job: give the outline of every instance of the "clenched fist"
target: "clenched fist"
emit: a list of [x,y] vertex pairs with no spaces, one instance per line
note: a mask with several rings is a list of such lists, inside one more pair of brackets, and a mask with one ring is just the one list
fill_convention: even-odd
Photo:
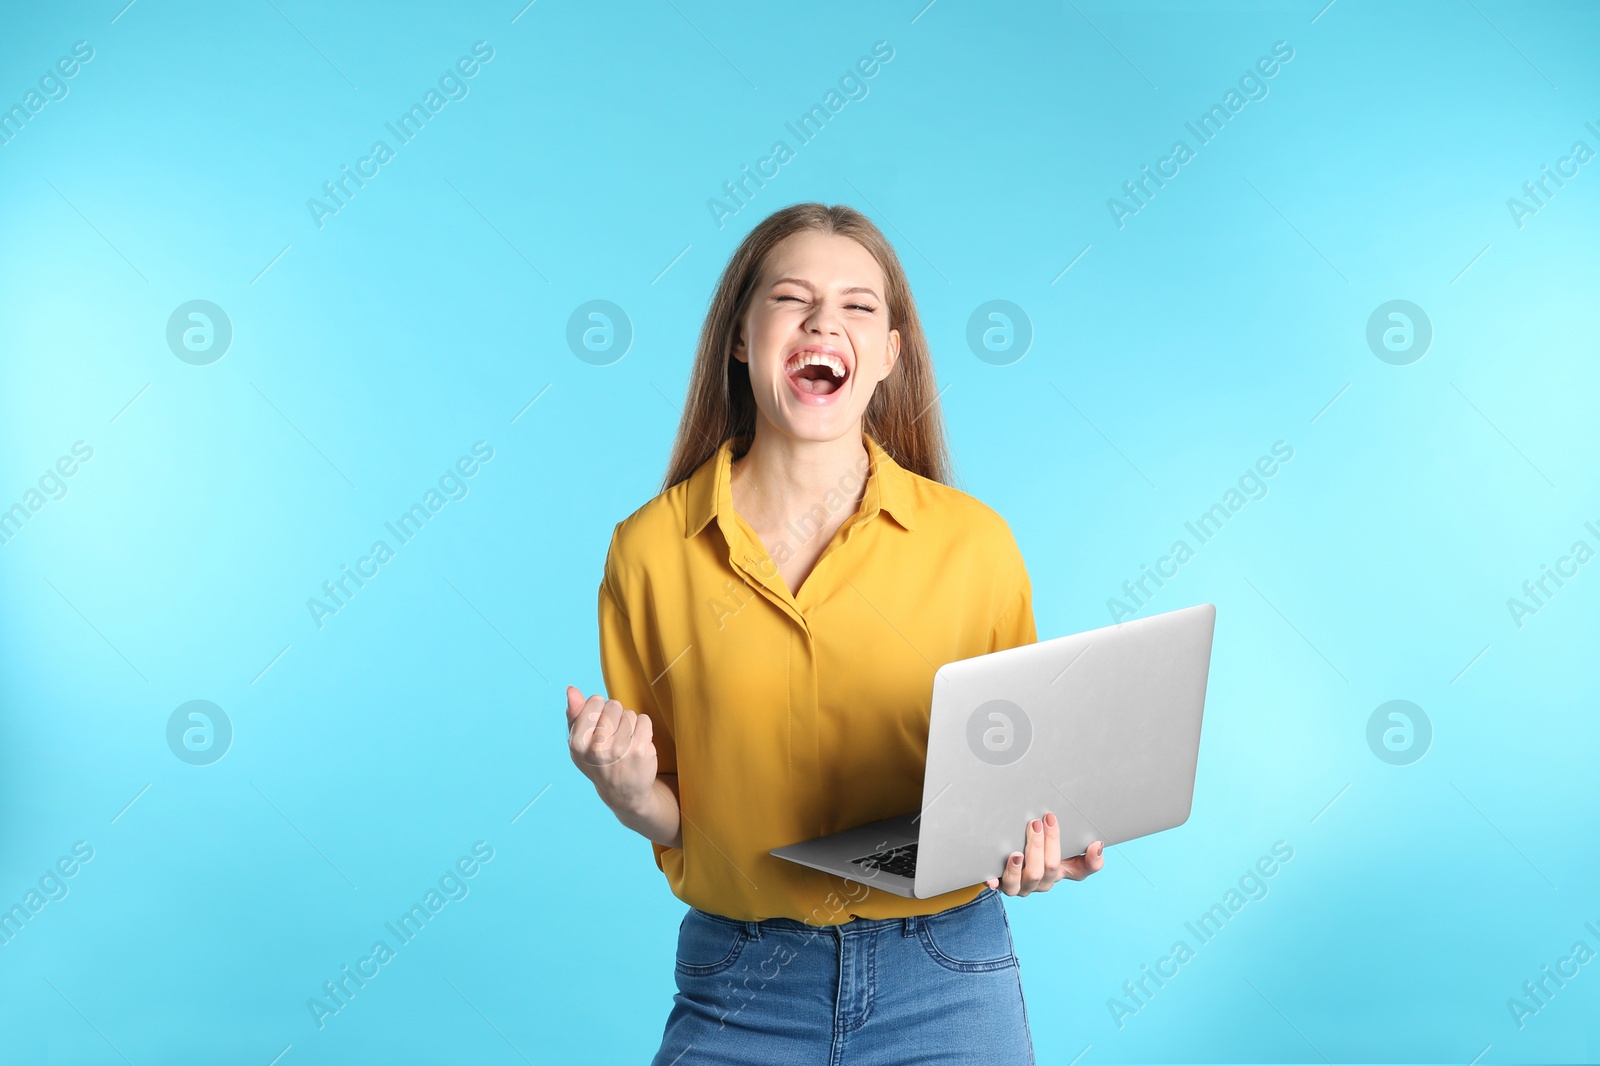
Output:
[[593,783],[601,799],[616,811],[640,811],[646,809],[656,785],[658,761],[653,739],[653,727],[649,716],[626,709],[617,700],[609,700],[598,694],[584,698],[580,690],[570,685],[566,689],[569,752],[574,763]]

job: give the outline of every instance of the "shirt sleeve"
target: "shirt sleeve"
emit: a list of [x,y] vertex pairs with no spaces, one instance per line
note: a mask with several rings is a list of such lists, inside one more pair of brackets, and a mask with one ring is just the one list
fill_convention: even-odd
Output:
[[[658,764],[657,774],[677,774],[677,756],[670,710],[656,699],[640,648],[644,644],[642,631],[638,631],[611,587],[612,575],[608,561],[607,572],[598,591],[598,617],[601,665],[606,698],[618,700],[625,708],[650,717]],[[664,856],[670,848],[651,840],[651,848],[658,868],[665,871]]]
[[656,698],[639,648],[641,635],[612,590],[609,571],[599,588],[598,615],[601,666],[607,698],[617,700],[627,709],[649,716],[658,760],[658,773],[677,774],[676,748],[672,730],[671,716]]
[[1019,557],[1020,586],[994,625],[991,631],[988,651],[993,652],[1038,642],[1032,605],[1031,580]]

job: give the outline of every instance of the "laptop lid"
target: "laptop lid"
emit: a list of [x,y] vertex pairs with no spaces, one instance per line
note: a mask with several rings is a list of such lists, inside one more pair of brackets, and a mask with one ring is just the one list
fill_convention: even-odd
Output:
[[1026,823],[1053,810],[1059,823],[1062,856],[1080,854],[1096,839],[1111,845],[1183,824],[1191,808],[1216,609],[1208,603],[946,664],[939,668],[934,679],[914,896],[924,898],[974,884],[974,871],[1001,871],[1010,853],[1024,848]]

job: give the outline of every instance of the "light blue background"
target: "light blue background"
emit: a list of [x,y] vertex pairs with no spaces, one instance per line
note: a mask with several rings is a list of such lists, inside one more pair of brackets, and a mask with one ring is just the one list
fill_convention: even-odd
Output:
[[[1281,439],[1295,454],[1143,612],[1216,602],[1217,632],[1194,811],[1186,827],[1117,847],[1094,878],[1009,903],[1040,1062],[1598,1060],[1600,963],[1590,963],[1519,1029],[1506,1002],[1600,925],[1596,785],[1600,562],[1590,562],[1519,629],[1505,602],[1600,522],[1595,405],[1600,161],[1590,162],[1520,228],[1505,203],[1581,140],[1600,151],[1600,15],[1590,3],[1471,2],[983,5],[955,0],[737,8],[696,1],[323,7],[297,0],[221,5],[114,1],[15,8],[0,35],[0,106],[15,103],[79,40],[95,55],[0,152],[0,507],[14,504],[79,439],[95,454],[0,550],[0,905],[11,906],[80,839],[95,856],[0,952],[0,1033],[8,1063],[645,1062],[667,1016],[680,914],[644,843],[606,813],[564,751],[563,685],[599,691],[594,597],[611,526],[658,491],[706,302],[727,256],[756,220],[796,200],[852,203],[900,249],[933,347],[961,485],[1007,517],[1029,562],[1042,638],[1107,624],[1108,602]],[[306,1005],[479,840],[495,850],[468,888],[319,1031]],[[1280,40],[1295,51],[1256,99],[1119,230],[1106,204]],[[494,459],[321,630],[305,606],[479,440]],[[305,205],[478,40],[493,59],[321,229]],[[1295,857],[1121,1029],[1108,1002],[1281,839]],[[706,202],[757,160],[879,40],[894,58],[721,229]],[[166,746],[167,718],[189,699],[214,700],[236,730],[222,761],[191,767]],[[219,362],[190,366],[166,346],[167,317],[193,298],[224,307],[235,336]],[[624,307],[635,337],[621,361],[591,366],[566,345],[568,315],[593,298]],[[1435,334],[1419,362],[1390,366],[1366,346],[1367,317],[1392,298],[1420,304]],[[1423,707],[1435,734],[1421,761],[1391,766],[1367,746],[1367,718],[1391,698]],[[966,345],[968,316],[994,298],[1022,306],[1035,334],[1021,360],[993,366]]]

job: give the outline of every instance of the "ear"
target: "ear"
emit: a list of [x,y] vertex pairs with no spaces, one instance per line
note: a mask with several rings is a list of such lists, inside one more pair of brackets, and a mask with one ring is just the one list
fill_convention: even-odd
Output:
[[735,337],[731,352],[734,358],[740,361],[748,363],[749,355],[743,335],[744,330],[742,322],[735,324]]
[[884,373],[879,380],[886,379],[892,371],[898,359],[901,340],[900,332],[896,329],[892,329],[888,332],[887,341],[887,348]]

